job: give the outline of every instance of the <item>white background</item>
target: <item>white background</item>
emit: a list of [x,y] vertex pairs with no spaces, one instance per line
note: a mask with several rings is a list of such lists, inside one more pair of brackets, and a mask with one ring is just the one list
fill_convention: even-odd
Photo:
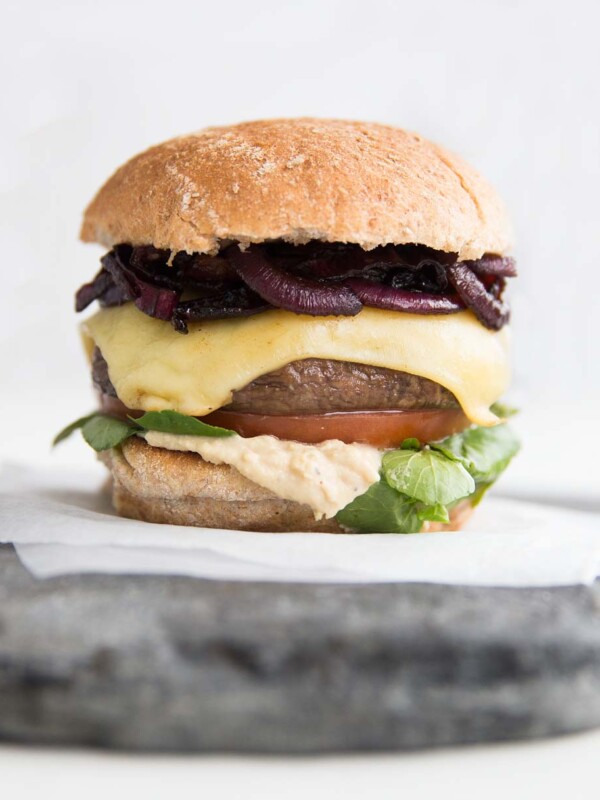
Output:
[[2,369],[0,456],[57,463],[90,461],[88,453],[77,440],[51,458],[47,442],[60,426],[90,409],[92,398],[75,328],[72,292],[95,272],[101,249],[76,242],[82,210],[107,175],[132,154],[165,138],[207,125],[271,116],[312,115],[379,120],[414,129],[461,153],[487,176],[505,198],[515,222],[521,276],[514,290],[515,400],[526,409],[520,423],[527,445],[506,486],[533,494],[551,491],[593,503],[599,489],[591,454],[600,443],[597,408],[600,400],[600,211],[598,199],[600,172],[598,77],[600,73],[599,18],[595,2],[436,0],[401,2],[343,0],[188,2],[182,0],[42,2],[1,2],[1,167],[0,228],[1,245],[0,334]]

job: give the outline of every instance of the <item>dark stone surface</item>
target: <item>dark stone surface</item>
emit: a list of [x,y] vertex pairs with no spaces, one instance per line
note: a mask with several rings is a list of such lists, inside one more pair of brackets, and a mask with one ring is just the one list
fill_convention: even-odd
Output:
[[211,582],[182,578],[85,576],[36,581],[22,569],[11,548],[0,548],[0,738],[14,741],[180,751],[309,752],[411,748],[454,743],[544,736],[600,725],[600,592],[599,588],[531,589],[480,589],[421,585],[319,586]]

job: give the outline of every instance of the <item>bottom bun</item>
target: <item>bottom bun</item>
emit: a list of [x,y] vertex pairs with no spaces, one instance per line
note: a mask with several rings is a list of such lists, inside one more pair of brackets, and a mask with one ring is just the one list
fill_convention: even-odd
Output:
[[[121,447],[100,453],[100,457],[112,474],[112,504],[121,516],[151,522],[203,527],[266,532],[292,532],[296,531],[340,533],[346,532],[334,519],[316,520],[309,506],[283,499],[241,475],[235,468],[227,465],[214,465],[205,461],[197,454],[152,447],[140,438],[131,438],[123,443]],[[463,501],[450,511],[450,524],[425,523],[424,531],[459,530],[471,515],[473,509],[468,501]]]

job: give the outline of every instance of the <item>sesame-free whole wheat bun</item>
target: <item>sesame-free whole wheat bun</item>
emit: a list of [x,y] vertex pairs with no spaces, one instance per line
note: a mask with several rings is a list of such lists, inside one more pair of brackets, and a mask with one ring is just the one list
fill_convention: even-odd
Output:
[[[101,454],[101,458],[111,473],[113,504],[121,516],[150,522],[202,527],[270,532],[302,531],[324,533],[343,533],[344,529],[333,518],[316,520],[309,506],[281,498],[245,477],[229,465],[212,465],[192,453],[180,452],[151,447],[135,437],[127,441],[119,448]],[[471,516],[473,509],[469,501],[463,501],[450,511],[450,523],[429,522],[426,527],[427,531],[459,530]]]
[[477,259],[485,253],[503,254],[511,245],[511,229],[502,203],[488,183],[459,157],[411,132],[381,124],[304,118],[260,121],[206,129],[154,146],[127,162],[109,179],[86,210],[81,233],[82,240],[110,246],[123,242],[191,253],[216,253],[223,240],[250,244],[278,238],[301,244],[310,240],[355,243],[366,249],[385,244],[419,243],[437,250],[457,253],[460,259]]
[[[305,118],[268,120],[209,128],[156,145],[129,160],[104,184],[85,212],[80,238],[106,247],[98,274],[76,292],[78,312],[98,300],[100,308],[81,325],[100,414],[75,423],[112,474],[113,505],[121,515],[153,522],[259,531],[410,532],[459,529],[519,447],[505,430],[496,404],[509,383],[507,279],[517,274],[510,256],[511,230],[502,202],[486,181],[459,157],[411,132],[375,123]],[[495,456],[477,462],[483,450]]]

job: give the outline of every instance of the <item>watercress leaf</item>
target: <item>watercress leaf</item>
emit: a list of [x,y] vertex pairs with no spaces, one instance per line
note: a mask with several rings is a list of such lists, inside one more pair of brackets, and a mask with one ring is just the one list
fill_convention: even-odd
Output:
[[209,425],[192,416],[188,416],[172,410],[148,412],[133,421],[143,429],[173,434],[219,437],[224,437],[234,435],[234,431],[220,427]]
[[404,450],[420,450],[420,441],[416,438],[407,438],[402,441],[400,448]]
[[495,481],[485,482],[477,483],[475,491],[469,498],[470,503],[473,508],[477,507],[487,492],[491,487]]
[[519,413],[518,409],[507,404],[501,402],[497,402],[491,405],[490,410],[497,416],[502,419],[506,419],[515,415]]
[[110,449],[119,445],[126,439],[135,434],[137,430],[135,426],[131,424],[107,415],[96,414],[86,421],[82,428],[82,434],[85,440],[94,450],[99,451]]
[[417,508],[417,514],[420,520],[425,521],[431,521],[445,523],[449,523],[450,520],[448,510],[445,505],[439,504],[432,506],[421,506]]
[[384,455],[382,463],[383,474],[388,484],[394,489],[428,506],[446,505],[471,494],[475,488],[474,480],[461,463],[445,457],[443,453],[428,449],[422,451],[398,450],[388,452]]
[[431,443],[431,448],[451,459],[455,459],[465,467],[478,483],[491,483],[496,480],[520,448],[519,440],[508,425],[501,424],[490,428],[474,427],[435,443]]
[[57,434],[53,440],[52,446],[55,446],[70,436],[75,431],[83,427],[84,424],[94,417],[97,413],[93,413],[86,416],[82,417],[68,425]]
[[422,523],[416,512],[416,504],[414,500],[398,493],[393,489],[383,479],[374,484],[362,495],[356,498],[336,515],[338,522],[348,528],[365,533],[416,533],[421,529]]

